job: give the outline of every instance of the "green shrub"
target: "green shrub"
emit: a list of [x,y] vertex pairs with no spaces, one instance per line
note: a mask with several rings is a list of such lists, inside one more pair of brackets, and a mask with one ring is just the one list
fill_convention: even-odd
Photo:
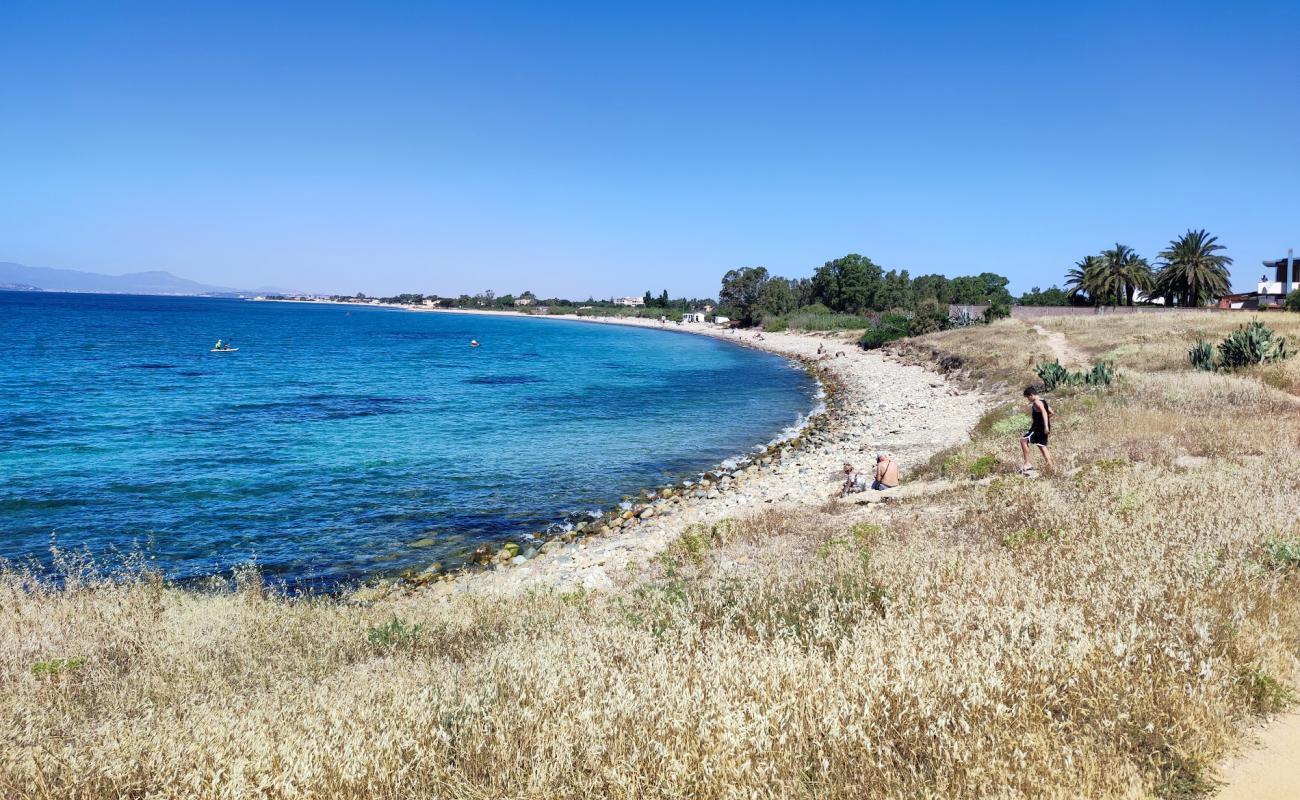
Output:
[[1281,569],[1300,567],[1300,540],[1288,539],[1271,539],[1264,544],[1266,562],[1271,567]]
[[1270,714],[1284,710],[1294,703],[1295,699],[1294,691],[1288,685],[1257,668],[1248,667],[1240,670],[1237,675],[1237,684],[1249,699],[1252,710],[1259,714]]
[[405,623],[394,615],[391,620],[382,625],[368,628],[368,639],[371,645],[379,649],[392,650],[408,650],[413,647],[423,626],[418,624]]
[[910,336],[910,320],[904,315],[888,313],[879,316],[872,327],[866,330],[858,343],[867,350],[877,348],[889,342]]
[[826,331],[857,330],[869,328],[875,323],[871,317],[859,315],[828,312],[822,313],[805,311],[801,311],[786,316],[787,326],[794,329],[809,331]]
[[998,320],[1007,318],[1011,316],[1011,308],[1009,304],[995,301],[985,309],[982,318],[985,323],[991,323]]
[[1016,413],[994,423],[991,427],[991,433],[1000,437],[1019,436],[1029,429],[1032,423],[1030,416],[1022,413]]
[[34,663],[31,668],[32,674],[39,678],[53,678],[65,674],[78,671],[86,664],[86,657],[74,657],[72,658],[52,659]]
[[1027,544],[1052,541],[1058,538],[1057,531],[1029,527],[1007,534],[1002,541],[1003,546],[1013,550]]
[[969,474],[972,479],[979,480],[987,477],[992,474],[997,464],[997,459],[991,455],[984,455],[975,460],[971,465],[969,469]]
[[1283,305],[1284,309],[1289,311],[1300,312],[1300,290],[1294,290],[1287,295]]

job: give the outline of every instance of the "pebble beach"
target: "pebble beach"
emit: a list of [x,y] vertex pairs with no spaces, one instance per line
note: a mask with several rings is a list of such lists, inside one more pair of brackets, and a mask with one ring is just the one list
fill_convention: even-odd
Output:
[[[479,568],[442,576],[439,564],[406,582],[438,596],[465,593],[501,594],[547,588],[563,591],[611,589],[638,565],[654,557],[692,525],[711,523],[768,509],[792,509],[824,505],[840,485],[845,462],[870,472],[878,451],[889,451],[899,463],[904,488],[911,472],[944,448],[963,442],[990,402],[927,367],[907,364],[879,350],[867,351],[840,335],[796,332],[760,333],[703,324],[675,324],[635,318],[583,318],[593,325],[632,325],[714,337],[777,354],[805,365],[823,384],[825,401],[802,430],[760,452],[740,455],[693,480],[674,486],[656,487],[556,537],[530,545],[509,542],[497,549],[484,547],[478,555]],[[397,588],[392,584],[359,590],[357,600],[373,599]]]

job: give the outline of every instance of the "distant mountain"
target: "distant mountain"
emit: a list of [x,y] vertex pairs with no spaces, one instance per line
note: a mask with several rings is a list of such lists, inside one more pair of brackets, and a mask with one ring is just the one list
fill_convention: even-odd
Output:
[[10,284],[55,291],[171,295],[236,295],[253,293],[235,289],[204,284],[178,277],[164,271],[147,271],[114,276],[68,269],[34,267],[8,262],[0,262],[0,285]]

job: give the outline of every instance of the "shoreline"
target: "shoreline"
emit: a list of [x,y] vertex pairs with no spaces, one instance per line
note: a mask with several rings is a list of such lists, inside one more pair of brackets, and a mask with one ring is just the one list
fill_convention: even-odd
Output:
[[637,317],[582,318],[575,315],[529,315],[511,311],[416,308],[421,312],[527,317],[630,326],[707,336],[776,355],[803,366],[821,387],[822,399],[797,430],[749,453],[739,454],[704,472],[699,481],[685,481],[672,486],[647,487],[636,501],[621,503],[591,521],[545,539],[535,536],[523,547],[510,539],[496,547],[481,545],[465,566],[445,573],[437,562],[422,572],[407,571],[400,579],[384,578],[351,594],[354,601],[370,602],[400,591],[434,594],[445,599],[453,593],[505,593],[548,587],[563,591],[612,589],[643,561],[654,557],[692,525],[710,525],[732,516],[766,510],[824,504],[839,484],[843,462],[870,469],[877,450],[889,450],[900,464],[903,481],[937,451],[963,441],[990,403],[984,396],[961,388],[930,368],[902,362],[877,350],[867,351],[834,333],[787,332],[766,334],[704,324],[668,323]]

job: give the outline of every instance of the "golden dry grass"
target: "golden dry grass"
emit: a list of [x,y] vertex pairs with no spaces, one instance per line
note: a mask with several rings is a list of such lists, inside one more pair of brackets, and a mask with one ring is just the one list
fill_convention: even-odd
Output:
[[[1009,476],[894,505],[761,513],[712,529],[696,529],[617,592],[488,599],[459,595],[444,604],[423,593],[366,604],[275,598],[246,575],[241,589],[200,594],[168,587],[146,573],[113,582],[92,576],[55,591],[12,569],[0,576],[0,797],[744,797],[913,798],[1198,796],[1212,787],[1213,766],[1235,740],[1243,719],[1284,705],[1300,658],[1300,568],[1279,544],[1300,539],[1295,512],[1300,486],[1300,427],[1293,407],[1250,377],[1129,373],[1115,390],[1060,397],[1053,441],[1061,473],[1031,482]],[[1010,322],[937,338],[951,352],[1003,354],[971,378],[1019,384],[1037,344]],[[1003,471],[1015,466],[1015,435],[993,420],[950,459],[990,453]],[[407,626],[386,638],[370,634],[395,617]]]
[[[1253,320],[1259,320],[1285,337],[1293,350],[1300,347],[1300,314],[1285,312],[1252,313],[1246,312],[1192,312],[1163,312],[1105,316],[1049,317],[1034,321],[1048,329],[1064,333],[1072,343],[1099,360],[1113,361],[1116,365],[1142,371],[1189,370],[1188,351],[1200,337],[1216,344],[1233,330]],[[1300,359],[1291,359],[1284,363],[1251,370],[1254,374],[1273,386],[1300,395]]]

